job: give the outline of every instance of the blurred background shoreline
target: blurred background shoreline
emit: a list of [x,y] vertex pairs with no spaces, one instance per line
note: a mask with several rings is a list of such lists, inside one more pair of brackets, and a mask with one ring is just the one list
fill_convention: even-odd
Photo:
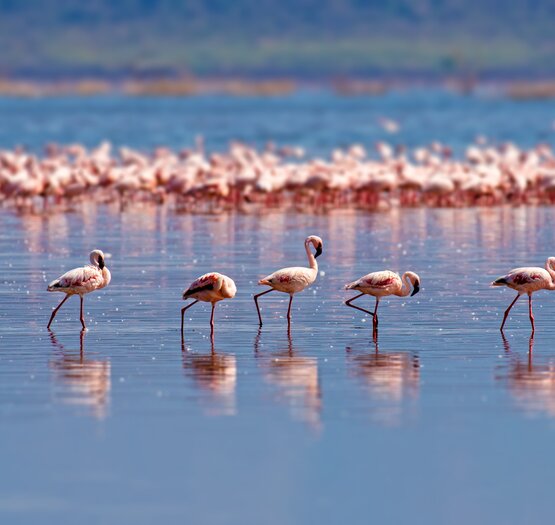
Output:
[[382,2],[290,0],[237,0],[233,2],[193,0],[184,3],[173,0],[126,0],[115,3],[107,0],[67,1],[0,0],[0,95],[15,96],[86,95],[108,93],[136,95],[185,96],[209,93],[240,95],[283,95],[306,87],[329,88],[343,95],[376,95],[398,87],[439,86],[466,93],[485,88],[516,98],[550,98],[555,96],[555,42],[552,35],[555,6],[551,2],[501,1],[465,2],[461,0],[386,0]]
[[327,91],[343,97],[370,97],[379,96],[395,91],[426,88],[443,90],[465,95],[472,94],[507,97],[514,100],[530,100],[555,99],[555,78],[535,79],[514,79],[480,80],[473,78],[450,77],[442,78],[362,78],[346,77],[311,80],[292,77],[275,78],[223,77],[164,76],[147,78],[125,78],[112,79],[100,77],[74,77],[48,78],[8,77],[0,77],[0,97],[10,97],[33,98],[67,96],[92,97],[107,95],[170,97],[186,97],[204,95],[216,95],[270,97],[281,97],[305,91]]

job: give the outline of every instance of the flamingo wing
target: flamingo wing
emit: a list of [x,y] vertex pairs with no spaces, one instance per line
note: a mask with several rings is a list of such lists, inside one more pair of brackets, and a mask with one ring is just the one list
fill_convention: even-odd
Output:
[[372,273],[368,275],[362,279],[362,284],[374,288],[386,288],[394,283],[398,280],[398,276],[393,272],[387,271],[379,272]]
[[511,277],[511,282],[516,285],[521,285],[533,283],[534,281],[539,280],[539,276],[529,274],[525,273],[518,273]]
[[219,275],[215,273],[209,273],[203,275],[194,281],[189,287],[183,294],[183,299],[188,297],[199,292],[218,289],[218,285],[220,282]]
[[350,284],[346,285],[345,289],[358,289],[362,290],[366,289],[385,290],[393,285],[397,287],[400,283],[400,279],[399,275],[392,271],[388,270],[373,272]]
[[258,284],[281,285],[288,285],[297,282],[304,284],[305,286],[313,282],[312,270],[304,267],[287,267],[279,270],[260,280]]
[[499,278],[492,282],[492,286],[507,286],[511,288],[518,289],[522,288],[528,290],[531,288],[541,288],[543,284],[551,282],[551,277],[543,268],[535,267],[526,267],[524,268],[517,268],[512,270],[507,274]]

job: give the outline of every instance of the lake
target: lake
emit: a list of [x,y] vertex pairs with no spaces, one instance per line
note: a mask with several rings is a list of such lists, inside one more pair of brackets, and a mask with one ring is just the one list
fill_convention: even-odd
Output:
[[[520,265],[542,266],[553,253],[555,208],[549,207],[442,209],[394,209],[380,214],[340,211],[327,214],[181,215],[163,206],[133,206],[121,213],[117,207],[86,204],[76,213],[26,216],[0,210],[0,462],[0,522],[14,524],[78,522],[82,524],[113,523],[277,524],[332,523],[548,523],[555,509],[550,489],[555,481],[555,347],[555,296],[546,291],[535,295],[536,337],[531,341],[526,302],[516,303],[502,339],[498,327],[514,292],[488,286],[493,279]],[[145,149],[158,142],[174,146],[202,131],[215,147],[232,138],[297,142],[319,150],[360,138],[364,132],[360,108],[370,108],[368,116],[406,111],[421,123],[422,137],[407,123],[402,140],[423,143],[441,130],[448,115],[467,115],[448,132],[461,146],[483,131],[526,144],[549,134],[553,103],[522,103],[454,96],[400,93],[374,100],[332,100],[327,131],[320,127],[327,94],[305,99],[196,101],[91,99],[80,105],[75,100],[1,101],[0,148],[24,142],[35,148],[50,140],[94,142],[103,137]],[[419,273],[423,286],[416,296],[382,300],[378,342],[371,340],[372,319],[342,304],[354,293],[343,290],[343,285],[369,272],[386,268]],[[93,247],[107,251],[112,284],[84,300],[89,332],[80,334],[79,301],[72,297],[60,310],[50,334],[46,328],[50,312],[63,296],[46,292],[47,284],[66,270],[85,264]],[[307,264],[303,241],[310,233],[324,238],[317,283],[294,298],[291,331],[286,330],[287,295],[274,293],[259,299],[266,324],[259,330],[252,295],[263,290],[256,281],[280,267]],[[221,271],[236,280],[237,297],[217,305],[214,341],[210,340],[209,306],[198,304],[186,312],[184,347],[179,336],[181,293],[194,278],[207,271]],[[223,107],[233,114],[226,129],[212,110]],[[373,298],[361,298],[359,305],[372,308]],[[481,108],[487,125],[476,120]]]

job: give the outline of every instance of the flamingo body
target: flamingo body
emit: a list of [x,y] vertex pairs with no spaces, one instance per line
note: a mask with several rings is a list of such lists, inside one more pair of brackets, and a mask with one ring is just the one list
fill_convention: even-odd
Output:
[[[255,306],[256,304],[259,320],[259,325],[262,326],[262,319],[258,303],[258,297],[275,290],[281,292],[290,294],[290,298],[287,316],[289,324],[291,319],[291,310],[293,295],[302,291],[314,282],[318,274],[318,266],[316,259],[322,252],[323,246],[323,242],[320,237],[312,235],[305,239],[305,248],[309,264],[309,268],[303,267],[289,267],[281,269],[259,280],[258,284],[270,286],[270,289],[254,296]],[[311,243],[316,250],[315,254],[312,254],[310,247]]]
[[235,283],[232,278],[216,272],[211,272],[203,275],[198,278],[190,285],[188,289],[183,292],[183,299],[193,298],[200,301],[214,303],[229,298],[233,298],[237,291]]
[[183,340],[184,316],[184,312],[199,301],[204,302],[208,302],[212,304],[212,309],[210,322],[212,334],[214,327],[214,311],[216,303],[224,299],[233,298],[236,294],[237,289],[234,281],[229,277],[220,273],[212,272],[203,275],[196,279],[183,293],[183,300],[191,298],[196,300],[181,309],[181,328],[182,338]]
[[[391,295],[396,295],[401,296],[406,295],[403,290],[403,282],[399,274],[390,270],[384,270],[370,273],[355,281],[346,285],[345,288],[349,290],[358,290],[365,294],[371,295],[375,297],[381,297]],[[419,291],[416,285],[412,294],[413,295]],[[419,280],[418,276],[415,277]]]
[[524,267],[513,269],[507,274],[495,280],[491,284],[496,287],[501,286],[505,286],[517,291],[517,296],[505,311],[503,320],[500,329],[502,332],[510,310],[523,293],[527,293],[529,300],[529,316],[532,328],[532,335],[535,331],[535,324],[532,309],[532,293],[543,289],[548,290],[555,290],[555,257],[551,257],[547,259],[545,268],[535,267]]
[[83,310],[83,298],[85,294],[104,288],[111,282],[111,273],[105,265],[105,254],[100,250],[93,250],[90,254],[90,260],[91,264],[68,271],[61,276],[50,283],[47,288],[48,292],[62,292],[67,295],[58,306],[53,311],[47,327],[49,329],[61,305],[72,295],[79,295],[81,300],[81,314],[80,318],[83,329],[86,329]]
[[101,270],[98,266],[88,265],[80,268],[76,268],[65,273],[57,279],[51,282],[46,291],[53,292],[63,292],[70,295],[82,295],[103,288],[109,284],[111,277],[109,270],[105,267]]
[[532,293],[544,289],[549,289],[553,282],[550,274],[545,269],[538,267],[524,267],[514,269],[504,276],[500,277],[493,282],[491,286],[505,286],[521,293]]
[[271,286],[274,290],[286,293],[293,294],[302,291],[316,280],[318,268],[288,267],[279,270],[260,280],[259,280],[258,284]]

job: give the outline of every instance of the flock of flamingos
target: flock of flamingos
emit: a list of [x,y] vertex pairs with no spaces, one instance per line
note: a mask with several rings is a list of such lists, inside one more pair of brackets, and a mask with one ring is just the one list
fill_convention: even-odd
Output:
[[238,142],[231,143],[227,152],[207,153],[200,138],[194,148],[173,151],[167,148],[158,148],[150,154],[122,147],[116,152],[110,143],[105,142],[90,151],[81,145],[48,145],[42,157],[21,149],[0,151],[0,197],[5,204],[23,210],[67,208],[86,199],[101,202],[119,202],[122,207],[135,202],[171,202],[178,210],[195,212],[246,211],[279,206],[320,210],[333,207],[355,207],[365,209],[386,209],[393,206],[431,206],[454,207],[481,205],[555,204],[555,154],[549,145],[542,144],[530,149],[522,149],[511,143],[491,144],[481,137],[468,146],[462,158],[456,159],[448,146],[438,143],[412,150],[383,142],[377,143],[372,154],[358,144],[334,150],[329,158],[307,158],[303,148],[293,146],[279,147],[269,143],[263,151]]
[[[373,322],[373,337],[377,340],[379,302],[382,297],[393,295],[404,297],[418,293],[421,285],[420,277],[412,271],[405,272],[402,276],[390,270],[384,270],[370,273],[346,285],[345,289],[360,292],[345,302],[346,305],[372,316]],[[57,313],[66,300],[73,295],[80,296],[80,318],[83,330],[86,330],[84,315],[84,295],[107,286],[112,277],[105,263],[106,257],[101,250],[95,249],[90,254],[90,264],[69,271],[53,281],[48,285],[47,292],[63,292],[65,296],[52,313],[46,328],[50,329]],[[259,280],[257,284],[267,286],[268,289],[254,296],[260,327],[263,323],[258,301],[260,297],[274,291],[286,293],[290,296],[287,316],[289,328],[291,321],[291,308],[294,294],[303,291],[316,280],[318,273],[317,257],[323,253],[323,241],[319,236],[311,235],[305,239],[304,244],[309,266],[282,268]],[[528,294],[529,314],[533,335],[535,330],[534,318],[532,308],[532,293],[541,290],[555,290],[555,256],[547,259],[545,269],[538,267],[527,267],[517,268],[492,282],[492,286],[505,286],[517,291],[517,296],[505,311],[500,330],[503,331],[509,312],[521,295]],[[181,334],[183,342],[185,311],[200,301],[210,303],[212,307],[210,321],[211,333],[213,337],[215,305],[221,300],[234,298],[237,290],[235,283],[232,278],[217,272],[211,272],[198,277],[183,293],[183,300],[194,299],[191,303],[181,309]],[[364,295],[375,296],[375,307],[373,312],[351,304]]]

